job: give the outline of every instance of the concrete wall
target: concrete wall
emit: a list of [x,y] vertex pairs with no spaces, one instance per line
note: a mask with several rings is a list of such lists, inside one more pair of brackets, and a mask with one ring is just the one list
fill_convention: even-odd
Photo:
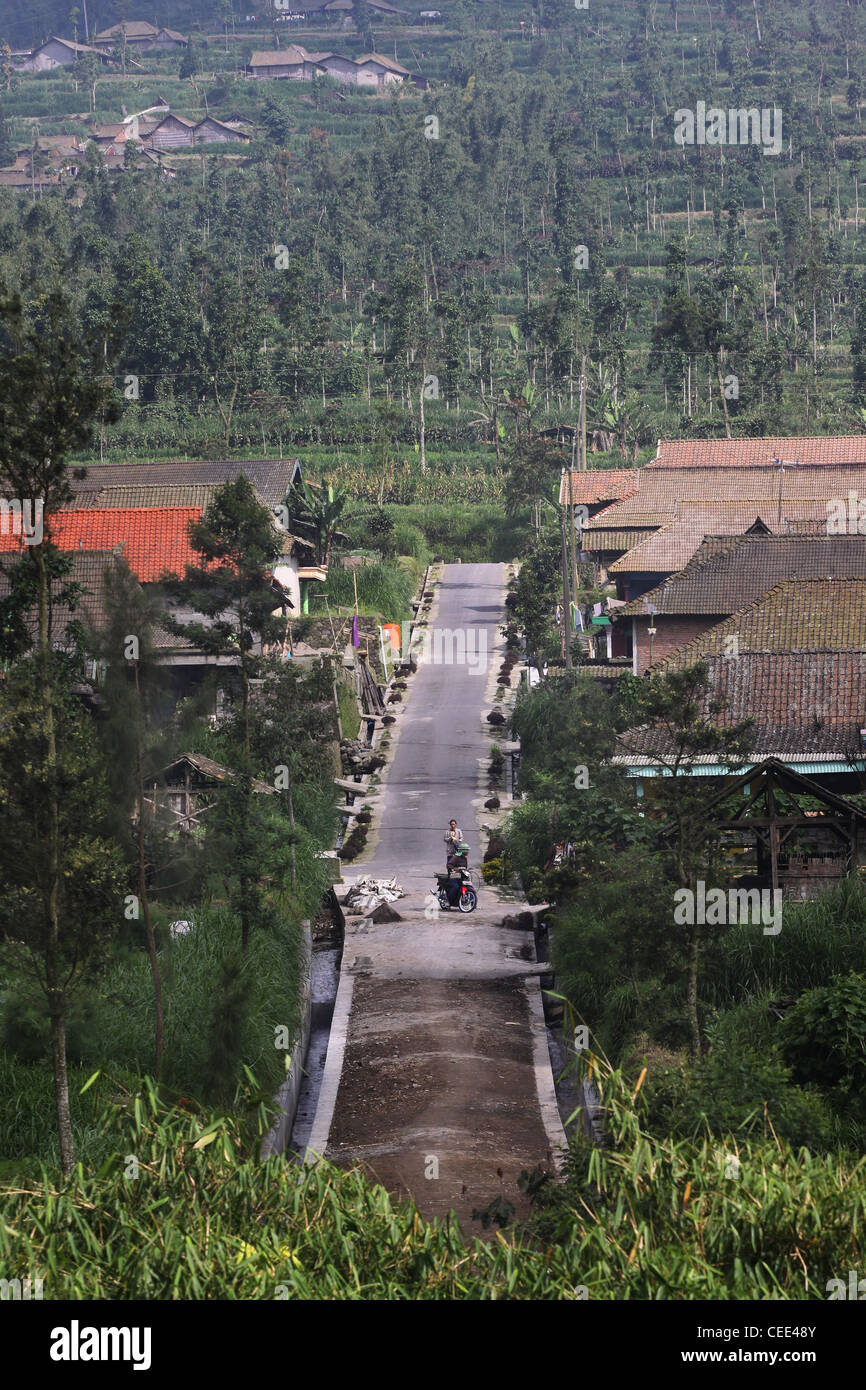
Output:
[[293,606],[291,617],[295,618],[301,613],[301,593],[297,557],[284,557],[274,569],[274,576],[277,580],[288,592]]
[[59,66],[70,66],[77,60],[74,51],[50,40],[39,53],[35,55],[28,66],[34,71],[50,70]]
[[303,1067],[309,1045],[312,1010],[312,932],[310,922],[305,922],[303,928],[303,955],[301,979],[301,1021],[298,1035],[291,1053],[290,1066],[285,1081],[277,1093],[276,1101],[282,1112],[262,1142],[261,1153],[262,1159],[285,1152],[288,1147],[304,1074]]

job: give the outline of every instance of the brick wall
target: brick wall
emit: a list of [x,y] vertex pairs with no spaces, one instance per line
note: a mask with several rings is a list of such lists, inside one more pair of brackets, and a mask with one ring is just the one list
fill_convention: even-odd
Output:
[[[654,664],[668,656],[679,647],[695,638],[720,622],[728,615],[681,615],[671,616],[655,615],[656,633],[652,640],[652,655]],[[639,616],[635,621],[637,656],[637,673],[642,675],[649,665],[649,649],[650,639],[647,633],[649,617]]]

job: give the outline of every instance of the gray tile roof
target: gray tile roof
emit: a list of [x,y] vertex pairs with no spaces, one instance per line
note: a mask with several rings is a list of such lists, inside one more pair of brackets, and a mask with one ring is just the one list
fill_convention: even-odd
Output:
[[760,597],[782,580],[790,578],[866,578],[866,536],[797,535],[707,537],[686,567],[619,611],[618,618],[644,614],[644,600],[653,602],[659,615],[732,614]]
[[249,479],[262,501],[271,507],[283,504],[297,464],[297,459],[167,461],[113,465],[88,465],[84,479],[75,477],[81,466],[71,466],[69,472],[73,492],[106,488],[127,487],[203,486],[218,485],[243,474]]
[[[866,651],[747,652],[734,659],[713,655],[706,660],[710,680],[704,711],[715,725],[728,727],[748,718],[755,722],[750,751],[754,754],[826,753],[830,758],[862,760],[860,733],[866,708]],[[669,754],[672,750],[669,735],[661,729],[632,729],[622,736],[618,752],[635,755]],[[708,707],[712,701],[721,701],[722,711],[710,715]]]

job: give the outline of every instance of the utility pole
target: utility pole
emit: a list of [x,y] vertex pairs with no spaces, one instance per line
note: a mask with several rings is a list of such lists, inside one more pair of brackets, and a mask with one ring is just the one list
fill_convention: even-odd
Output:
[[579,596],[575,514],[573,476],[575,465],[575,457],[577,438],[576,430],[572,437],[572,453],[571,470],[568,477],[568,491],[569,513],[568,520],[570,529],[571,547],[571,565],[573,596],[574,603],[577,604]]
[[562,585],[563,621],[563,631],[565,666],[567,672],[572,670],[571,647],[570,600],[570,592],[568,568],[568,554],[566,534],[566,506],[561,506],[560,511]]
[[580,432],[580,459],[579,468],[581,472],[585,472],[587,467],[586,460],[586,353],[584,352],[581,358],[580,401],[579,426]]

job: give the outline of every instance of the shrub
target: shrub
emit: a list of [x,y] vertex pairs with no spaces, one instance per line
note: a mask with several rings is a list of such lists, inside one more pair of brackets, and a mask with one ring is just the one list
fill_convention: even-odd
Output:
[[849,1101],[856,1101],[858,1110],[863,1110],[862,1096],[866,1079],[866,976],[855,972],[833,979],[829,984],[805,991],[786,1014],[779,1027],[783,1051],[799,1079],[833,1091],[837,1105],[847,1109]]

